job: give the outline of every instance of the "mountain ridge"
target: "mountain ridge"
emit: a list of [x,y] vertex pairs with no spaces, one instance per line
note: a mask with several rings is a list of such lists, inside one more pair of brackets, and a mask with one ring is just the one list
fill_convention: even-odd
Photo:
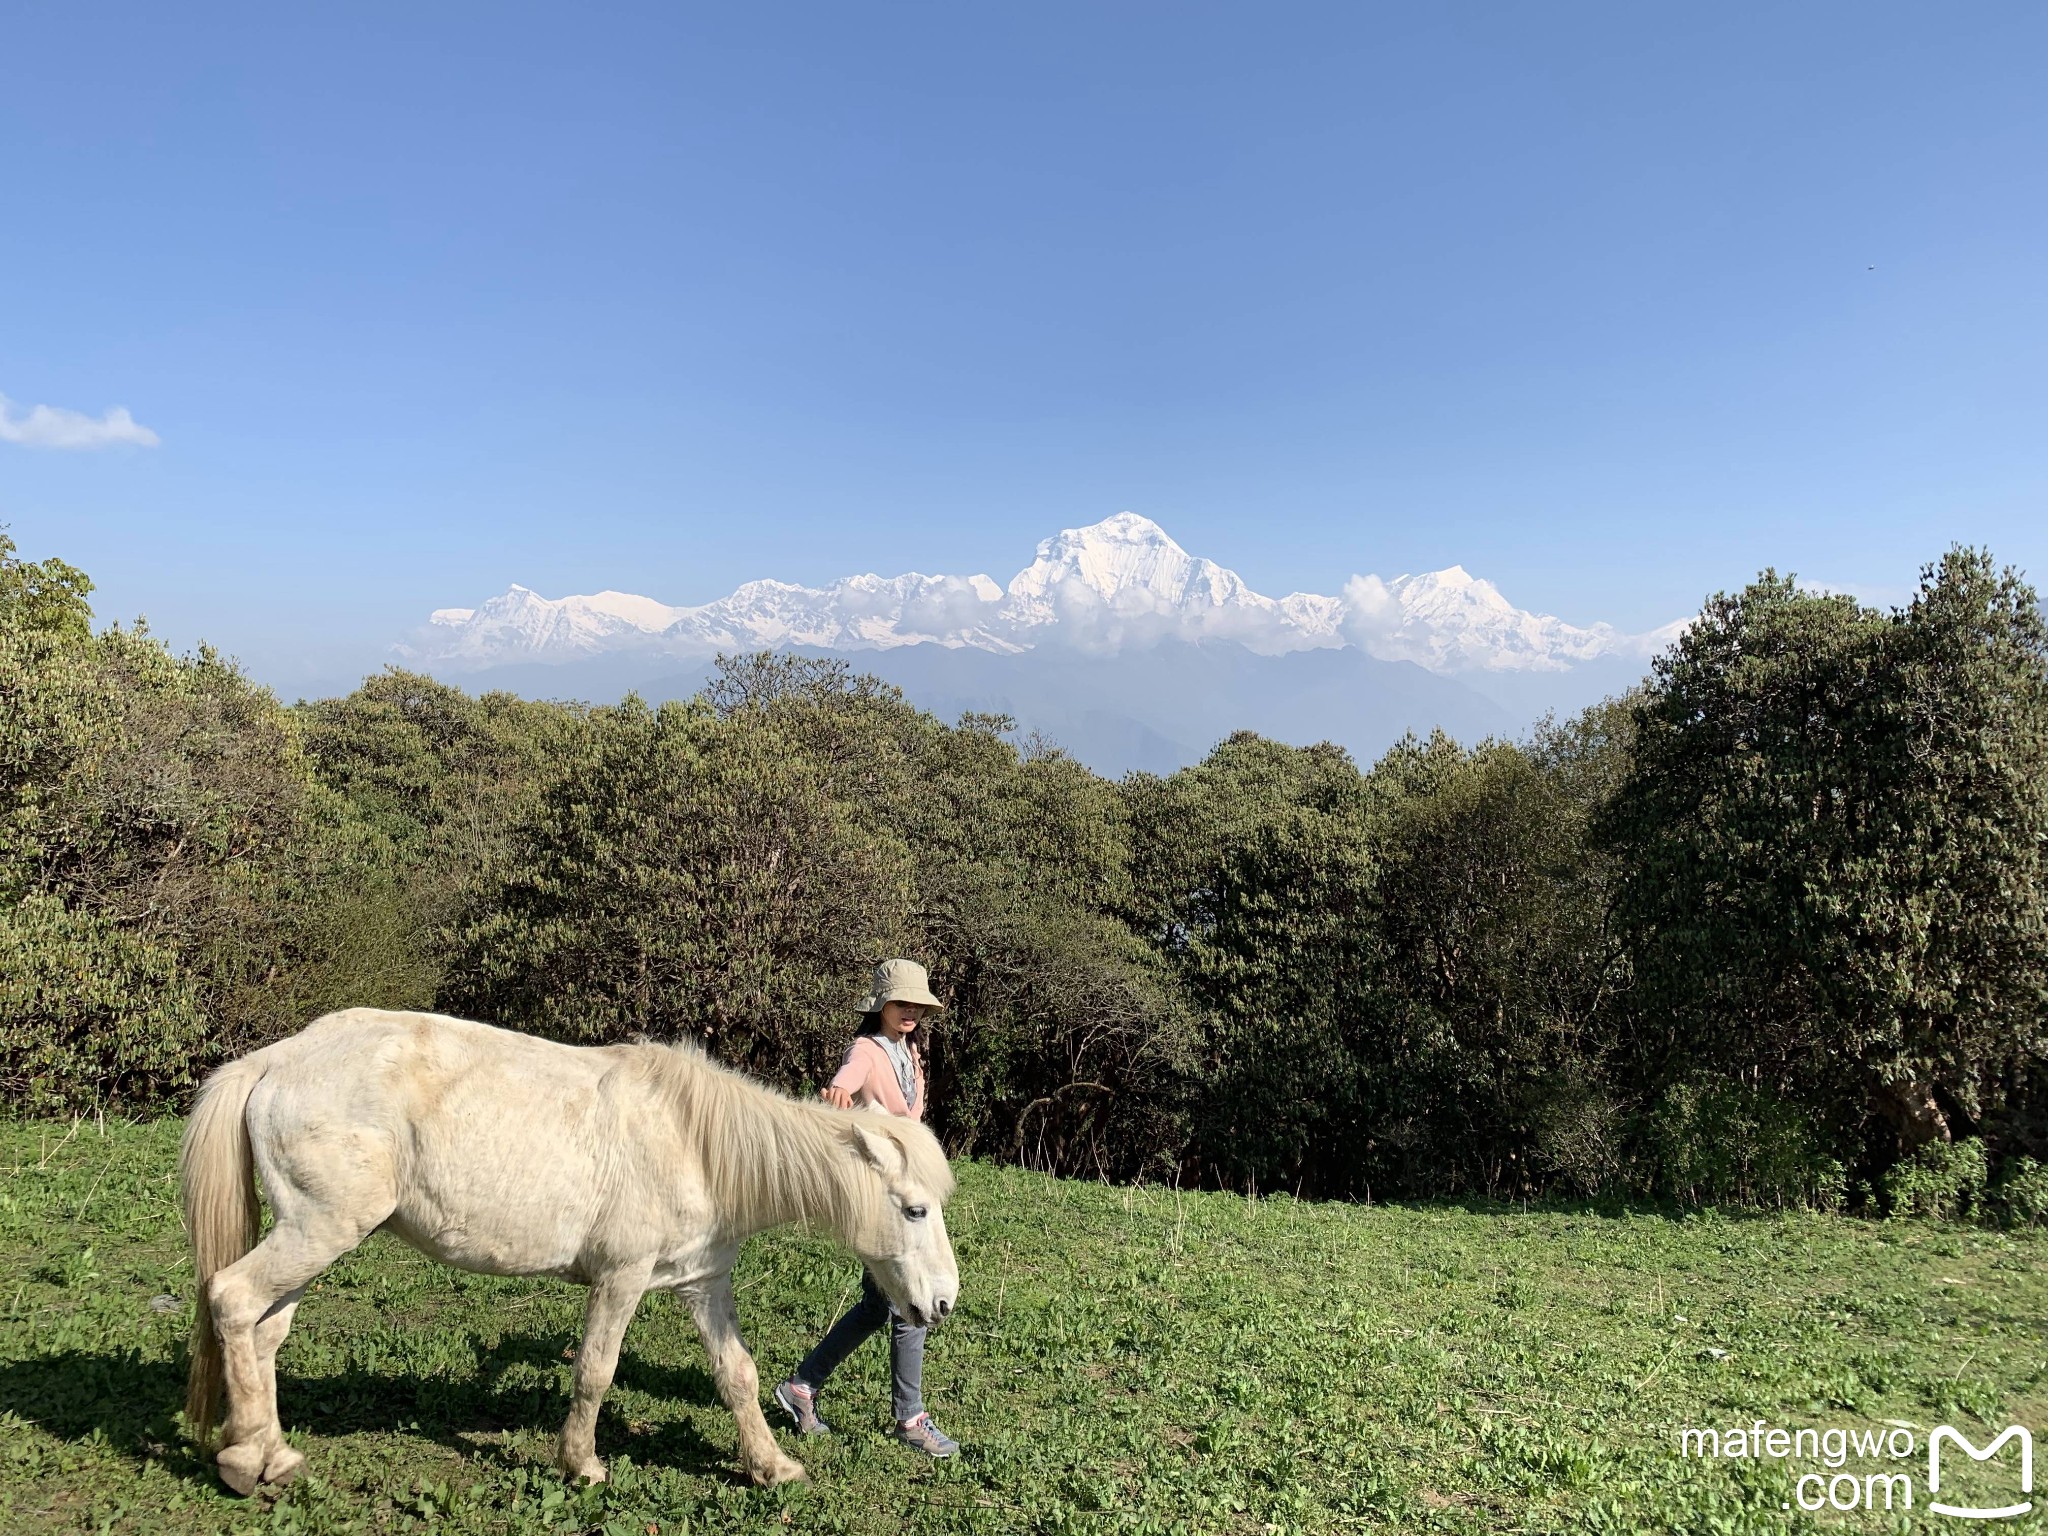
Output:
[[410,662],[458,672],[629,655],[695,661],[723,651],[792,648],[869,653],[925,644],[1011,656],[1049,645],[1087,654],[1114,655],[1168,641],[1231,641],[1260,656],[1354,647],[1381,661],[1408,661],[1436,673],[1559,672],[1602,657],[1643,659],[1682,630],[1682,622],[1634,636],[1603,623],[1583,627],[1515,607],[1490,583],[1459,566],[1396,578],[1353,574],[1337,596],[1295,591],[1279,599],[1255,592],[1234,570],[1190,554],[1149,518],[1126,511],[1040,541],[1034,559],[1004,587],[986,575],[856,574],[818,589],[772,579],[751,580],[714,602],[685,607],[615,590],[550,599],[518,583],[473,608],[441,608],[396,651]]

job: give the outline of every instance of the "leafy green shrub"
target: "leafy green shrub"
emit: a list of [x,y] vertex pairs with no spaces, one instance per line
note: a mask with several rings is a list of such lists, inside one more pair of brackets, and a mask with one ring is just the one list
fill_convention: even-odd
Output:
[[1189,1131],[1190,1093],[1200,1076],[1200,1033],[1162,965],[1119,924],[1106,917],[1052,905],[1001,902],[979,912],[964,912],[956,937],[969,942],[942,947],[954,1015],[940,1022],[935,1036],[934,1102],[952,1146],[1061,1173],[1087,1177],[1177,1174]]
[[215,1062],[264,1043],[343,1003],[425,1000],[373,922],[388,872],[388,845],[313,779],[292,718],[270,694],[212,651],[181,658],[141,631],[91,631],[83,578],[53,562],[26,566],[0,535],[0,997],[0,1063],[18,1107],[154,1109],[171,1100]]
[[1557,1183],[1583,1194],[1612,1174],[1613,1112],[1600,1057],[1616,956],[1603,928],[1609,868],[1585,841],[1589,810],[1625,758],[1625,711],[1596,708],[1569,727],[1545,726],[1527,746],[1488,740],[1467,751],[1439,734],[1398,744],[1368,774],[1372,845],[1378,868],[1370,909],[1371,1003],[1351,1033],[1373,1086],[1374,1119],[1392,1129],[1408,1121],[1415,1144],[1377,1162],[1375,1183],[1427,1194],[1523,1195]]
[[1957,1142],[1930,1142],[1886,1171],[1880,1183],[1887,1209],[1893,1216],[1922,1216],[1950,1220],[1963,1220],[1986,1214],[1989,1189],[1989,1166],[1983,1141],[1971,1138]]
[[172,953],[144,942],[100,917],[71,910],[53,897],[37,894],[11,906],[0,904],[0,1096],[22,1113],[153,1106],[191,1083],[194,1061],[203,1057],[206,1028],[197,1006],[194,984]]
[[1680,1201],[1777,1207],[1805,1205],[1834,1210],[1842,1204],[1847,1192],[1847,1172],[1842,1162],[1829,1154],[1819,1133],[1798,1107],[1764,1091],[1718,1079],[1694,1078],[1671,1085],[1647,1120],[1643,1141],[1649,1163],[1645,1184]]
[[1194,1088],[1189,1154],[1194,1176],[1233,1186],[1345,1194],[1358,1182],[1363,1074],[1345,1033],[1369,1006],[1370,901],[1375,869],[1367,826],[1365,780],[1347,754],[1330,745],[1296,749],[1246,732],[1223,741],[1203,762],[1166,778],[1134,773],[1122,785],[1123,808],[1131,830],[1131,885],[1123,916],[1173,973],[1201,1021],[1203,1073]]
[[579,705],[533,702],[495,691],[477,698],[423,675],[390,668],[341,698],[302,703],[294,709],[307,755],[320,781],[338,793],[366,828],[390,843],[393,875],[375,893],[381,914],[358,901],[358,915],[412,974],[410,990],[430,1003],[459,922],[504,878],[514,840],[536,813],[542,788],[578,760],[590,732],[591,710]]
[[723,720],[696,703],[649,710],[635,703],[600,718],[583,771],[552,786],[503,886],[484,900],[463,933],[441,993],[444,1007],[575,1043],[703,1035],[723,1059],[785,1082],[830,1074],[855,1020],[846,1012],[868,965],[885,955],[908,952],[909,863],[902,843],[863,835],[847,805],[833,797],[821,765],[767,725]]
[[2029,1157],[2015,1157],[2005,1164],[1991,1193],[1991,1203],[2008,1226],[2029,1226],[2048,1224],[2048,1167]]

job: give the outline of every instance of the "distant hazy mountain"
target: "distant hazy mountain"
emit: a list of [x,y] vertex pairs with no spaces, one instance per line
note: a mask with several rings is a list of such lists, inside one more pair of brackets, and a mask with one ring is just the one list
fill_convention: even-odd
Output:
[[841,653],[938,713],[995,709],[1047,734],[1104,772],[1171,769],[1198,758],[1221,736],[1241,727],[1289,741],[1336,740],[1367,760],[1406,731],[1440,727],[1463,739],[1518,730],[1546,708],[1572,708],[1628,683],[1682,626],[1631,636],[1602,623],[1583,628],[1514,608],[1493,585],[1458,568],[1392,579],[1352,575],[1338,596],[1296,593],[1277,599],[1252,591],[1234,571],[1188,554],[1154,522],[1129,512],[1049,538],[1005,588],[986,576],[850,576],[821,589],[762,579],[704,606],[681,607],[614,591],[549,600],[520,585],[473,608],[440,609],[398,652],[408,663],[468,684],[546,696],[615,697],[629,687],[656,698],[694,693],[715,653],[772,649]]

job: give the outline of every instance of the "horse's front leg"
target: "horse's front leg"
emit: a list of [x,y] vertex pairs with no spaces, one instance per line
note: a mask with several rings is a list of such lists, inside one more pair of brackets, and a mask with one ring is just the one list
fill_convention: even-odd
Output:
[[583,1338],[575,1361],[573,1402],[560,1439],[558,1462],[567,1476],[597,1482],[606,1480],[605,1464],[596,1455],[594,1433],[601,1402],[612,1381],[623,1336],[650,1278],[651,1266],[645,1263],[603,1274],[591,1284]]
[[682,1291],[703,1338],[720,1396],[736,1418],[740,1452],[745,1471],[755,1484],[770,1486],[804,1478],[803,1465],[783,1454],[767,1424],[760,1404],[757,1368],[740,1334],[729,1270],[710,1277]]

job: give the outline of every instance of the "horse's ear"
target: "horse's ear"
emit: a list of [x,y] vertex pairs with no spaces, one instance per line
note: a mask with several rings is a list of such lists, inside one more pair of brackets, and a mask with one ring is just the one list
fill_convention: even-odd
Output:
[[907,1157],[894,1139],[855,1124],[851,1131],[855,1147],[868,1163],[886,1176],[899,1176],[907,1167]]

